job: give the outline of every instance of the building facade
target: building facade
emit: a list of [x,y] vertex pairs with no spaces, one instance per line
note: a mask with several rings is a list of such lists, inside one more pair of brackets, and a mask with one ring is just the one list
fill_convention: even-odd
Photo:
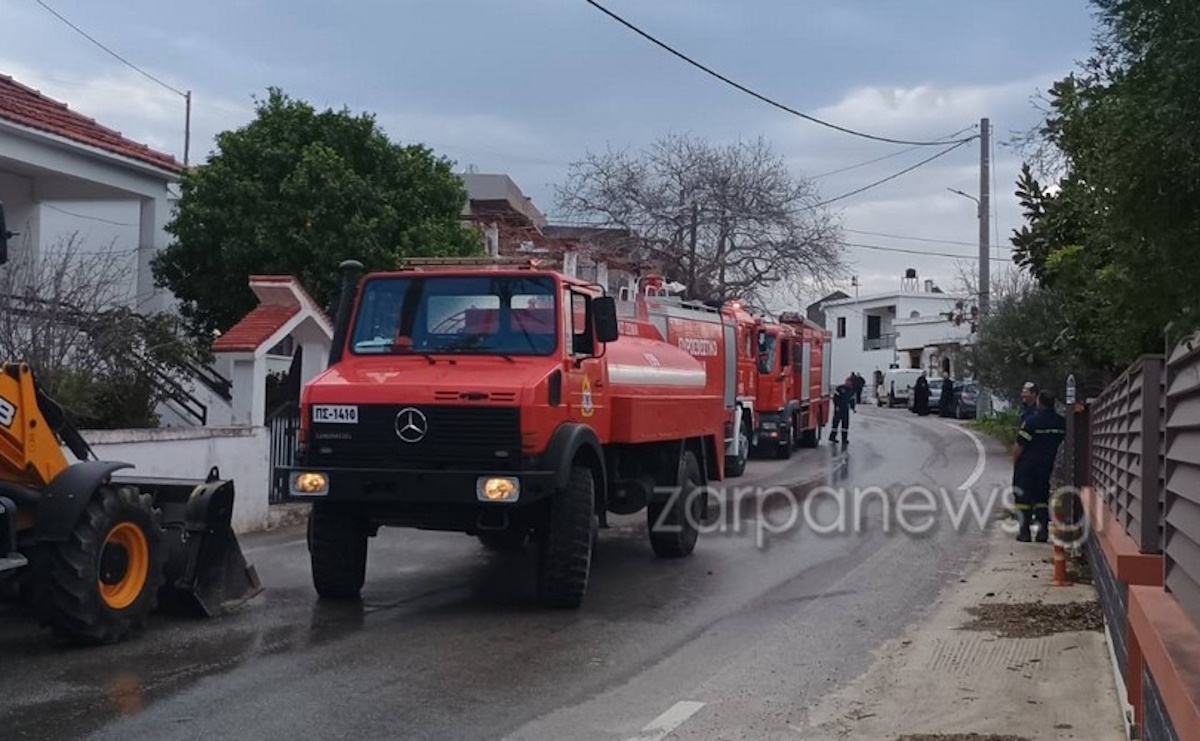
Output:
[[962,350],[970,341],[972,332],[969,321],[956,322],[954,317],[962,311],[961,300],[936,288],[931,281],[926,281],[922,290],[912,284],[895,292],[843,298],[822,302],[826,329],[832,333],[832,371],[834,380],[841,380],[855,371],[867,379],[869,388],[873,387],[875,376],[892,367],[925,369],[932,376],[939,376],[947,369],[955,379],[965,377],[966,371]]

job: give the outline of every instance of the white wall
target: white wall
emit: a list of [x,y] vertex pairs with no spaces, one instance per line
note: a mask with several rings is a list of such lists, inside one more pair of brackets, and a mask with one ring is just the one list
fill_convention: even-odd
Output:
[[970,338],[970,327],[968,323],[957,326],[947,320],[939,320],[919,321],[897,322],[897,346],[902,349],[918,349],[933,345],[955,343],[967,343]]
[[[83,435],[100,459],[131,463],[135,469],[118,472],[117,476],[154,476],[203,480],[213,464],[219,467],[222,478],[234,480],[235,494],[233,525],[236,532],[243,533],[264,529],[268,522],[270,465],[269,458],[269,431],[265,428],[226,427],[208,428],[84,431]],[[67,451],[69,460],[74,457]]]

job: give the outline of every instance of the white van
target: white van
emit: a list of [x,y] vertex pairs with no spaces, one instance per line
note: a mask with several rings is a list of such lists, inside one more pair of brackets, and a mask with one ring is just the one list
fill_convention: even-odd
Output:
[[877,400],[880,407],[886,402],[888,407],[901,406],[906,406],[917,380],[925,371],[919,369],[890,369],[884,372],[883,383],[877,392]]

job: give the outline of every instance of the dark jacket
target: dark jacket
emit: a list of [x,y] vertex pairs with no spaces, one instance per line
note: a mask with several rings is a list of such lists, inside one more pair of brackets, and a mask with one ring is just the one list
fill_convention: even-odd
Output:
[[851,386],[843,383],[839,385],[835,388],[832,400],[835,411],[847,412],[852,409],[856,409],[855,398],[855,391]]
[[1021,454],[1016,464],[1017,470],[1034,470],[1045,473],[1052,468],[1059,448],[1066,436],[1065,419],[1052,409],[1035,409],[1035,412],[1022,422],[1022,426],[1018,433],[1018,442],[1021,446]]

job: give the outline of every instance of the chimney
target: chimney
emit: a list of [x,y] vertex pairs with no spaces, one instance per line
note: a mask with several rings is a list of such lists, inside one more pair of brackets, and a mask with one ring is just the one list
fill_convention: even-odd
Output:
[[925,279],[924,284],[926,293],[932,293],[933,289],[934,283],[932,279]]

